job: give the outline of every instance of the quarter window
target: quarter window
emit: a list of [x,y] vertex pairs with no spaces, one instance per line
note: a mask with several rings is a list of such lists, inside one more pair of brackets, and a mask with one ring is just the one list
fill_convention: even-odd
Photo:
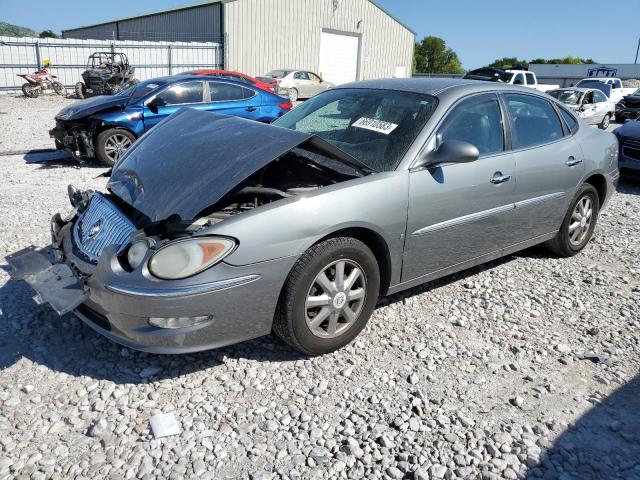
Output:
[[209,82],[210,101],[215,102],[238,101],[244,100],[252,97],[256,94],[253,90],[236,85],[233,85],[229,83],[213,82]]
[[308,71],[308,76],[310,80],[317,82],[319,82],[322,80],[316,74],[309,72]]
[[504,133],[502,115],[499,103],[495,95],[484,95],[467,100],[455,107],[445,120],[443,126],[438,130],[442,141],[454,140],[467,142],[477,147],[481,155],[486,155],[498,153],[504,151]]
[[505,99],[512,121],[513,147],[517,149],[548,143],[562,138],[564,134],[561,122],[553,106],[546,100],[529,95],[511,94],[504,94]]
[[177,105],[199,103],[203,103],[203,82],[187,82],[171,86],[166,90],[158,95],[159,99],[163,101],[167,105]]
[[526,73],[527,84],[530,85],[535,85],[536,83],[536,81],[534,75],[531,73]]
[[307,72],[296,72],[294,76],[294,79],[299,80],[309,80],[309,76],[308,76]]

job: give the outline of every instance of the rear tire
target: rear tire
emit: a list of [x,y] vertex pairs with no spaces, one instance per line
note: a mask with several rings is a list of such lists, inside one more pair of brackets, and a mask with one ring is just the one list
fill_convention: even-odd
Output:
[[25,97],[32,98],[36,98],[39,96],[40,92],[40,87],[31,83],[26,83],[22,85],[22,91]]
[[289,98],[291,102],[295,102],[298,101],[299,97],[299,93],[297,89],[295,88],[290,88],[288,92]]
[[606,114],[599,126],[599,128],[605,130],[609,127],[611,119],[611,114]]
[[84,83],[83,82],[79,82],[75,84],[74,90],[77,98],[82,99],[86,98],[86,87]]
[[303,354],[313,356],[326,354],[335,351],[351,342],[367,324],[378,299],[380,284],[380,276],[378,264],[371,250],[359,240],[348,237],[330,238],[310,248],[297,260],[286,281],[280,297],[272,331],[285,342]]
[[130,132],[126,130],[112,128],[101,132],[97,137],[95,146],[96,156],[99,162],[103,165],[109,167],[113,167],[118,161],[121,156],[125,153],[127,149],[131,147],[137,138]]
[[578,191],[572,202],[561,227],[556,236],[552,239],[545,243],[545,246],[558,255],[562,257],[570,257],[579,253],[589,242],[592,236],[597,222],[599,211],[599,197],[596,189],[591,184],[584,184]]

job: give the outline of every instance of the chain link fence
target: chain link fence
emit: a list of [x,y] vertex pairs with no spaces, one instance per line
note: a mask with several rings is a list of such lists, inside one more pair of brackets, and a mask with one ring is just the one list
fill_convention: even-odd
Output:
[[67,88],[82,80],[81,73],[86,69],[88,56],[95,51],[121,52],[127,55],[130,63],[135,69],[135,77],[140,80],[179,73],[188,70],[203,68],[223,68],[224,58],[222,42],[167,42],[57,39],[41,39],[29,37],[20,38],[12,37],[0,37],[0,92],[19,91],[24,80],[16,75],[20,73],[31,73],[42,68],[43,60],[48,59],[51,63],[50,70]]

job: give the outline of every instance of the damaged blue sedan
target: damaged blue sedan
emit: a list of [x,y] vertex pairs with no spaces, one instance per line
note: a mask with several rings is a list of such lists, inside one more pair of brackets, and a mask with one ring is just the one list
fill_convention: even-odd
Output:
[[594,129],[553,98],[518,86],[462,80],[426,79],[355,82],[318,95],[270,125],[184,108],[156,126],[125,153],[115,166],[105,193],[69,189],[72,212],[53,216],[51,249],[28,248],[9,257],[13,278],[24,280],[37,292],[38,302],[50,304],[60,315],[72,311],[92,328],[112,340],[132,348],[155,353],[183,353],[210,349],[273,333],[304,354],[317,355],[333,352],[352,341],[368,323],[380,295],[395,293],[543,242],[557,254],[568,257],[579,253],[591,239],[599,214],[615,190],[618,179],[618,142],[612,134]]

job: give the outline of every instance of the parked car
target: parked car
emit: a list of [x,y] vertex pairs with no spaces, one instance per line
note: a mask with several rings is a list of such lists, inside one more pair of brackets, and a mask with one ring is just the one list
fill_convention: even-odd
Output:
[[332,352],[353,340],[367,323],[380,295],[392,294],[543,242],[562,257],[576,255],[589,243],[600,212],[614,192],[618,178],[616,137],[588,126],[561,103],[527,88],[451,79],[390,79],[347,84],[316,96],[269,125],[184,108],[144,136],[114,168],[105,194],[71,188],[72,216],[52,218],[54,264],[35,247],[8,257],[13,278],[26,280],[38,293],[40,302],[49,303],[59,313],[73,311],[90,326],[112,340],[135,349],[159,353],[179,353],[206,350],[274,332],[293,347],[310,356]]
[[68,149],[80,160],[96,158],[104,165],[113,166],[141,135],[184,106],[195,109],[242,117],[261,122],[270,122],[292,108],[290,101],[249,84],[230,80],[197,76],[180,75],[149,80],[130,87],[114,96],[101,96],[74,103],[61,110],[56,116],[56,126],[50,133],[58,149]]
[[632,93],[634,89],[625,88],[622,83],[621,79],[612,77],[589,77],[581,80],[574,86],[577,88],[595,88],[594,82],[598,82],[607,85],[611,86],[611,93],[609,97],[614,103],[618,102],[627,94]]
[[509,69],[505,69],[493,67],[485,67],[467,72],[463,77],[465,79],[489,81],[525,86],[544,92],[554,89],[558,89],[559,85],[550,85],[538,83],[536,74],[523,67],[513,67]]
[[600,89],[578,88],[563,88],[547,92],[571,109],[579,116],[583,118],[588,124],[597,126],[605,130],[609,127],[611,119],[615,113],[615,105]]
[[276,92],[280,94],[288,96],[293,103],[299,99],[305,99],[327,90],[336,87],[333,83],[325,81],[318,75],[310,71],[286,69],[278,69],[270,72],[262,77],[258,77],[259,80],[266,81],[271,78],[275,83]]
[[619,127],[613,132],[619,140],[619,168],[622,170],[631,170],[636,172],[640,172],[640,121],[634,120],[629,120],[623,125]]
[[640,89],[639,89],[629,95],[624,96],[616,105],[615,110],[615,118],[618,123],[623,123],[627,120],[635,120],[640,118]]
[[195,70],[184,72],[184,74],[191,75],[210,76],[240,81],[255,86],[271,93],[275,93],[275,86],[271,83],[263,82],[243,73],[233,71],[221,70],[199,69],[201,70]]
[[83,81],[76,83],[75,88],[76,95],[79,99],[83,99],[87,97],[89,92],[93,95],[112,95],[129,86],[133,83],[137,83],[134,77],[135,69],[129,65],[128,57],[124,53],[118,52],[95,52],[89,56],[86,70],[82,74]]

